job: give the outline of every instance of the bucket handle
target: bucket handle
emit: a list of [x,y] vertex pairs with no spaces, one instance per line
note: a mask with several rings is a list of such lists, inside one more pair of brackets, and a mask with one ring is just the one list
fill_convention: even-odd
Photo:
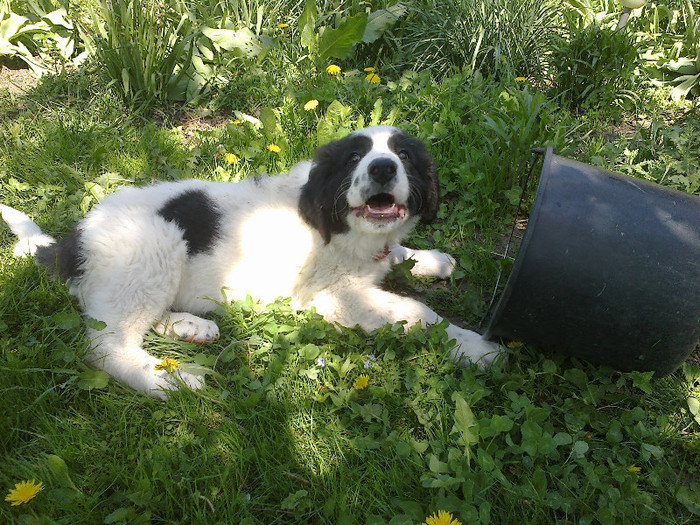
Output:
[[[558,152],[550,145],[545,148],[532,148],[531,152],[535,157],[529,170],[522,181],[522,189],[515,212],[513,223],[505,249],[501,259],[505,260],[508,256],[516,228],[518,220],[527,191],[528,184],[535,167],[540,157],[547,157],[554,153]],[[482,329],[485,320],[489,317],[493,308],[496,296],[497,296],[503,270],[502,264],[499,269],[493,292],[486,310],[479,323],[478,328]]]

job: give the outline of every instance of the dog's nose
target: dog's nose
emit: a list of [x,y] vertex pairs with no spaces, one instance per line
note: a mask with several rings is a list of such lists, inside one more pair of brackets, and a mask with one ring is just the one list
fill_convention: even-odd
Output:
[[392,160],[387,158],[380,158],[371,162],[368,169],[370,178],[372,181],[384,186],[396,177],[397,167],[396,163]]

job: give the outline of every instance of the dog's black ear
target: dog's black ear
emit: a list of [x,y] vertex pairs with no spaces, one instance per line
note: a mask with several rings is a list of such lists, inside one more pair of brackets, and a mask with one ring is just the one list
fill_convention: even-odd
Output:
[[302,188],[299,200],[299,212],[307,223],[318,230],[326,244],[330,242],[332,234],[348,232],[349,228],[344,218],[347,213],[347,201],[341,194],[343,177],[342,163],[340,159],[340,141],[336,141],[327,144],[317,149],[310,169],[308,181]]
[[421,142],[418,151],[418,159],[416,163],[417,168],[421,174],[422,178],[426,182],[423,208],[421,214],[421,218],[423,222],[430,223],[436,218],[439,205],[440,193],[439,181],[434,161],[427,149]]
[[427,223],[431,222],[436,218],[439,204],[440,193],[439,182],[434,161],[426,146],[419,140],[400,132],[390,140],[390,147],[397,153],[404,149],[408,154],[408,160],[403,162],[408,173],[413,189],[409,201],[409,209],[414,213],[419,213],[422,221]]

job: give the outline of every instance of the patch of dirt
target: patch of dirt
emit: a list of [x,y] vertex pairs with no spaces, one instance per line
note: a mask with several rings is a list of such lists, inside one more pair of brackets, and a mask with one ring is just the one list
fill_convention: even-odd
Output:
[[161,124],[166,124],[170,126],[181,127],[186,131],[196,130],[201,131],[211,130],[220,128],[235,117],[231,115],[219,114],[212,114],[205,110],[188,108],[180,105],[167,108],[158,108],[153,110],[150,116],[157,122]]
[[158,108],[152,111],[151,118],[160,125],[165,126],[182,128],[182,135],[184,140],[190,139],[196,131],[209,131],[222,128],[236,118],[235,114],[221,113],[213,114],[206,110],[202,109],[194,109],[181,106],[175,106],[167,109]]
[[634,117],[630,119],[624,119],[618,124],[606,130],[601,133],[605,140],[610,142],[618,140],[621,138],[630,139],[634,138],[638,133],[640,129],[648,130],[652,124],[652,118],[638,118]]
[[0,60],[0,91],[7,90],[11,93],[21,94],[34,87],[38,84],[39,80],[26,65],[25,63],[17,59]]
[[[606,129],[593,131],[591,136],[601,136],[608,142],[614,142],[623,139],[631,140],[638,136],[641,130],[650,130],[654,120],[651,116],[646,116],[628,115],[626,114],[620,122],[611,126]],[[670,109],[664,111],[659,115],[668,126],[679,120],[684,115],[683,111],[674,109]]]

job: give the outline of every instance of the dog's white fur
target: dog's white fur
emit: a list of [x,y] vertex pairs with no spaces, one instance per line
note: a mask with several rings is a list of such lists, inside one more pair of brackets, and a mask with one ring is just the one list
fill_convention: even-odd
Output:
[[[194,389],[202,387],[203,378],[181,371],[154,370],[160,361],[140,348],[148,328],[169,336],[203,343],[220,337],[216,323],[198,316],[216,309],[220,301],[251,296],[266,303],[281,297],[291,297],[294,308],[315,308],[326,320],[346,326],[358,325],[367,331],[401,320],[424,326],[442,321],[440,317],[423,303],[382,290],[380,284],[392,265],[409,258],[415,259],[414,274],[446,278],[452,271],[454,260],[448,255],[432,250],[411,250],[398,244],[420,218],[408,212],[392,221],[369,220],[351,212],[346,215],[347,231],[333,234],[328,241],[299,214],[300,192],[309,179],[312,162],[302,161],[286,175],[250,179],[234,184],[193,180],[122,189],[104,200],[80,222],[82,275],[67,282],[71,293],[78,298],[86,316],[106,323],[105,330],[87,329],[92,346],[87,358],[91,364],[134,388],[160,398],[183,383]],[[218,235],[208,251],[190,255],[180,227],[157,213],[173,198],[188,191],[202,191],[220,214]],[[350,210],[363,205],[369,181],[368,168],[374,159],[395,159],[397,167],[392,194],[397,203],[406,203],[413,183],[397,154],[387,145],[397,129],[379,126],[354,133],[371,138],[372,148],[355,166],[345,194]],[[448,337],[457,341],[450,355],[457,362],[469,360],[485,367],[495,356],[499,348],[477,334],[451,324],[447,328]],[[50,245],[56,241],[42,232],[26,215],[0,204],[1,215],[19,239],[14,253],[34,253],[38,247]],[[377,259],[389,247],[388,257]]]

